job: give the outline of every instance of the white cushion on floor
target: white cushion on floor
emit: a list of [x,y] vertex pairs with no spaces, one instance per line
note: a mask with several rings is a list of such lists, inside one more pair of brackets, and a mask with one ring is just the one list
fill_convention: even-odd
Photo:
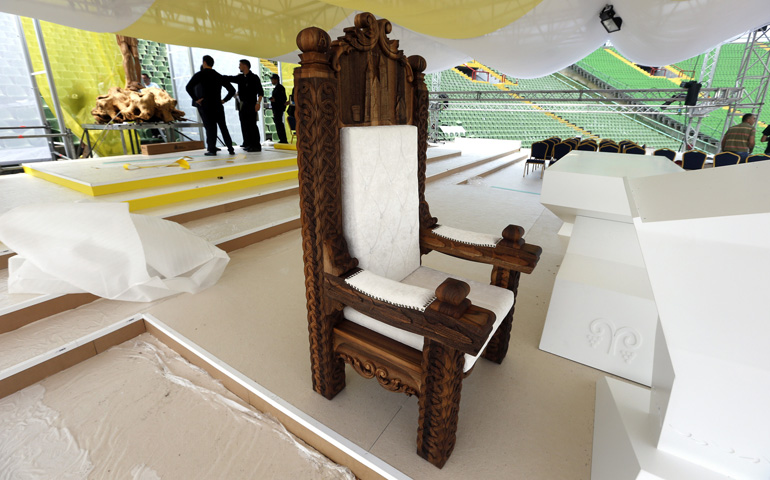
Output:
[[417,164],[417,130],[415,126],[398,126],[350,127],[342,128],[340,133],[341,153],[341,180],[343,232],[351,255],[359,260],[359,266],[363,269],[392,280],[400,280],[420,266],[419,233],[419,206]]
[[[468,297],[473,304],[492,311],[496,317],[492,332],[484,346],[485,347],[513,305],[514,297],[511,291],[495,286],[461,278],[425,267],[420,267],[401,281],[404,283],[434,290],[445,280],[450,277],[467,282],[471,289]],[[350,307],[344,307],[344,317],[353,322],[418,350],[422,351],[424,339],[421,335],[409,332],[374,319],[359,312]],[[482,348],[477,356],[465,354],[465,363],[464,370],[468,371],[474,365],[484,348]]]

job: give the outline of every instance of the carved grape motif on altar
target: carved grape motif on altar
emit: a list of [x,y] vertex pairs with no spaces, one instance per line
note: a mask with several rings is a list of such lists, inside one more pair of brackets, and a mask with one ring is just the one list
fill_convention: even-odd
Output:
[[602,318],[597,318],[590,322],[588,328],[590,332],[586,335],[590,348],[597,349],[606,345],[606,354],[610,356],[619,355],[625,363],[630,364],[634,359],[642,343],[642,336],[638,331],[630,327],[625,327],[616,328],[612,322]]

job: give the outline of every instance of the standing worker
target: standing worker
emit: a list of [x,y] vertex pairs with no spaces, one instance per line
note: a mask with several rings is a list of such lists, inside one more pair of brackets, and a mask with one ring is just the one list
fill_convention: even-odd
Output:
[[749,113],[742,116],[742,123],[733,126],[728,129],[723,138],[721,144],[722,151],[732,152],[738,154],[741,158],[740,162],[745,162],[750,153],[752,152],[755,146],[755,130],[754,125],[757,119],[754,115]]
[[[210,55],[204,55],[201,70],[194,75],[186,86],[186,90],[193,100],[201,115],[206,134],[207,151],[205,155],[216,155],[217,126],[219,126],[226,147],[231,155],[235,153],[226,123],[223,105],[235,95],[235,89],[213,68],[214,60]],[[221,99],[221,87],[226,88],[228,92],[225,98]]]
[[280,78],[278,74],[273,74],[271,77],[271,82],[274,86],[272,95],[269,99],[271,103],[273,112],[273,116],[276,132],[279,138],[279,143],[288,144],[283,119],[283,115],[287,102],[287,98],[285,88],[280,83]]
[[251,65],[249,60],[243,58],[239,63],[239,69],[242,74],[233,76],[223,76],[226,81],[238,84],[238,98],[240,101],[239,116],[243,139],[243,149],[248,152],[261,152],[261,145],[259,129],[257,124],[258,114],[264,94],[260,77],[254,74],[250,69]]
[[770,125],[768,125],[764,130],[762,133],[761,142],[767,142],[768,144],[765,149],[765,155],[770,155]]

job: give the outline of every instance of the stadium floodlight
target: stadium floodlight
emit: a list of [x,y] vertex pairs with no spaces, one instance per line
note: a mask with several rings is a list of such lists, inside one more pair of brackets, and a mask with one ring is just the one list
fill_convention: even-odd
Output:
[[622,18],[617,16],[616,15],[613,6],[608,4],[604,7],[600,13],[600,19],[603,26],[609,34],[621,30]]

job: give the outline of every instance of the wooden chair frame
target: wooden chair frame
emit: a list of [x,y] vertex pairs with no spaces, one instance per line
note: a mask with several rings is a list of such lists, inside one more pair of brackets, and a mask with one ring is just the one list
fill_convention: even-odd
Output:
[[[369,13],[356,15],[355,26],[344,29],[345,35],[332,42],[326,31],[313,27],[302,30],[296,38],[302,65],[294,71],[302,237],[313,389],[330,400],[345,387],[345,364],[351,365],[362,377],[375,378],[386,390],[419,396],[418,454],[440,468],[445,463],[454,448],[465,353],[478,354],[490,333],[496,315],[472,304],[466,297],[470,288],[465,282],[449,279],[436,289],[437,299],[423,312],[399,307],[357,291],[345,283],[344,279],[358,271],[358,260],[350,255],[343,233],[341,208],[340,129],[347,126],[416,125],[418,134],[418,163],[420,246],[422,255],[434,250],[450,255],[493,265],[492,284],[517,292],[520,273],[530,273],[538,262],[541,248],[524,243],[522,227],[508,225],[496,247],[471,246],[433,234],[438,219],[431,216],[425,197],[428,121],[428,92],[424,80],[425,60],[419,56],[406,57],[398,47],[398,41],[387,38],[392,24]],[[375,319],[425,337],[422,353],[342,318],[342,308],[347,305]],[[514,306],[483,352],[484,358],[501,363],[508,349]]]

